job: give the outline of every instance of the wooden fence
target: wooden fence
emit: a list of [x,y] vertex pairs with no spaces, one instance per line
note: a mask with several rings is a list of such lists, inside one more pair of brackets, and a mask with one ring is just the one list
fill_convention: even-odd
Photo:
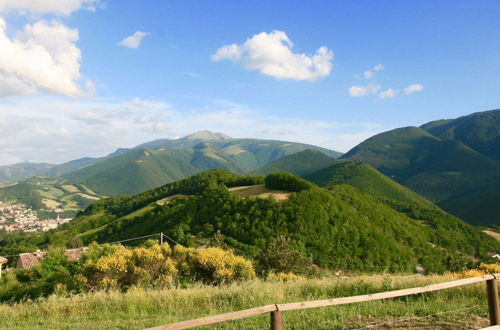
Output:
[[430,285],[421,287],[398,290],[364,295],[321,300],[281,304],[274,304],[228,313],[179,322],[147,329],[148,330],[184,329],[215,324],[218,323],[246,318],[263,314],[270,313],[270,326],[272,330],[283,330],[283,312],[288,311],[348,304],[400,297],[405,296],[418,294],[463,286],[481,282],[486,282],[489,309],[490,325],[500,325],[500,312],[497,279],[500,279],[500,274],[493,274],[483,276]]

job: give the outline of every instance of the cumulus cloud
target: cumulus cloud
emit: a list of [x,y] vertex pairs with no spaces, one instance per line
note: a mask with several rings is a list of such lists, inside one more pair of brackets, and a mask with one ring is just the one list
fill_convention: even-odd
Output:
[[134,48],[134,49],[138,48],[141,44],[143,38],[149,35],[149,32],[137,31],[135,33],[125,38],[118,43],[119,45],[130,48]]
[[30,13],[37,14],[43,14],[47,13],[59,15],[68,15],[80,9],[84,9],[94,11],[99,4],[100,0],[0,0],[0,13],[3,12],[15,11],[22,14]]
[[377,71],[381,71],[385,69],[384,68],[382,64],[378,64],[374,66],[373,69],[373,70]]
[[274,77],[276,79],[288,79],[295,80],[314,81],[327,76],[331,73],[332,68],[333,52],[324,46],[319,48],[314,55],[299,54],[292,51],[293,44],[284,31],[273,31],[270,33],[263,32],[253,36],[240,45],[236,44],[226,45],[218,49],[210,58],[214,61],[219,61],[225,59],[239,63],[248,69],[253,70],[259,70],[262,74]]
[[351,86],[349,89],[349,93],[351,97],[360,97],[371,94],[375,94],[376,93],[380,90],[381,86],[373,84],[368,84],[370,85],[362,86]]
[[156,100],[134,99],[125,102],[97,99],[76,100],[51,96],[16,99],[8,103],[0,103],[0,112],[2,116],[0,123],[0,165],[21,161],[46,162],[58,163],[87,156],[102,156],[112,152],[121,147],[133,147],[145,142],[160,138],[175,138],[203,130],[222,132],[237,138],[247,137],[285,140],[308,143],[342,151],[346,151],[370,136],[388,129],[376,123],[366,122],[341,122],[267,116],[261,112],[250,109],[244,105],[222,100],[202,100],[197,110],[185,109],[177,109],[168,103]]
[[404,87],[404,92],[407,96],[408,95],[414,92],[419,92],[423,90],[423,85],[419,84],[412,84],[405,88]]
[[392,98],[396,96],[398,92],[396,91],[391,88],[388,89],[379,93],[378,96],[381,100],[382,99]]
[[370,79],[374,77],[374,73],[372,71],[368,70],[366,71],[365,71],[363,75],[365,79]]
[[77,30],[71,29],[57,21],[39,21],[32,24],[28,24],[11,39],[6,34],[6,21],[0,18],[0,96],[31,94],[39,90],[52,93],[75,97],[90,95],[94,90],[92,82],[88,80],[84,82],[80,70],[81,51],[75,44],[79,37]]

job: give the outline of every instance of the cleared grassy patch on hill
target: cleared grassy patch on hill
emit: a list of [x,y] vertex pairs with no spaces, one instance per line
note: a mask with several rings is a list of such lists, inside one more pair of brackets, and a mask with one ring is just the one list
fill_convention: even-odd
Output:
[[[198,285],[185,289],[180,288],[148,291],[132,290],[126,293],[115,292],[78,295],[66,297],[54,296],[36,301],[9,305],[5,304],[0,305],[1,329],[45,328],[56,329],[82,328],[89,329],[138,329],[270,304],[313,300],[356,295],[414,287],[453,280],[450,276],[405,277],[376,275],[372,276],[357,276],[349,278],[331,278],[284,282],[253,281],[227,286],[218,287]],[[479,284],[466,287],[397,299],[283,313],[285,327],[297,329],[312,329],[358,328],[378,324],[378,328],[391,326],[432,328],[465,329],[487,326],[487,302],[484,285]],[[269,327],[269,314],[225,323],[203,329],[263,329]]]
[[278,201],[288,200],[291,193],[286,191],[274,190],[268,188],[263,184],[259,185],[247,186],[234,187],[227,189],[241,197],[254,197],[265,198],[272,197]]
[[498,233],[493,231],[487,230],[482,231],[487,234],[491,236],[500,241],[500,233]]

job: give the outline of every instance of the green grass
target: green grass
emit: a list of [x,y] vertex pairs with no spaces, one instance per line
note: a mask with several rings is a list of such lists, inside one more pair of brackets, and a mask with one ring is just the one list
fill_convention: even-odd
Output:
[[[188,288],[142,291],[133,290],[127,293],[112,292],[108,293],[101,292],[66,297],[54,296],[33,302],[26,302],[9,305],[0,305],[0,328],[7,329],[46,328],[55,329],[71,329],[76,328],[137,329],[276,303],[295,302],[363,294],[419,286],[452,280],[452,278],[444,276],[416,277],[390,277],[379,275],[347,278],[331,278],[286,282],[272,282],[252,281],[229,286],[195,286]],[[286,312],[282,313],[286,329],[349,329],[404,319],[411,320],[391,323],[408,327],[416,326],[454,329],[477,328],[487,325],[487,303],[483,283],[461,288],[390,300]],[[205,329],[260,329],[269,327],[269,314],[219,324]],[[445,312],[471,308],[467,310],[451,313]],[[437,313],[435,317],[425,317]]]

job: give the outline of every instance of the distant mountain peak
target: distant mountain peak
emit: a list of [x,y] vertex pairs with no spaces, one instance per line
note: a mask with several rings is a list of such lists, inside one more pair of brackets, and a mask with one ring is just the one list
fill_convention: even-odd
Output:
[[184,137],[180,139],[191,140],[204,140],[208,141],[213,140],[230,140],[233,138],[229,136],[222,133],[217,133],[211,132],[207,130],[203,130]]

